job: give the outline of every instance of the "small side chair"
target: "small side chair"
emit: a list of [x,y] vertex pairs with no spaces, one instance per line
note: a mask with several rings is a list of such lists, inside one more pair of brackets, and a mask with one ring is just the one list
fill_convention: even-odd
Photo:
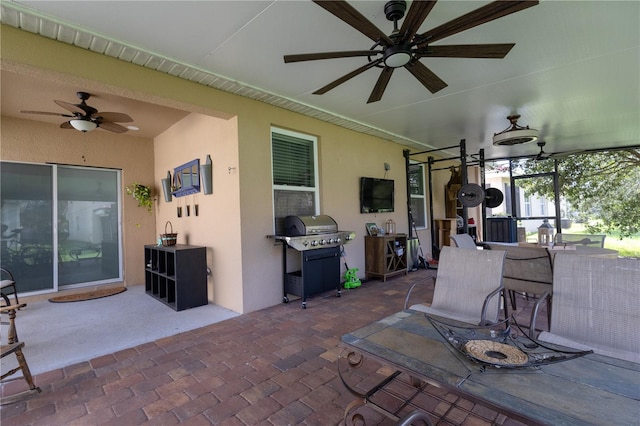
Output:
[[22,378],[27,382],[28,390],[16,394],[7,396],[3,394],[0,400],[0,405],[12,403],[26,396],[41,392],[41,389],[35,385],[35,384],[25,357],[23,353],[24,343],[17,340],[15,321],[18,309],[19,310],[27,305],[23,304],[4,306],[0,307],[0,313],[7,313],[9,317],[9,325],[7,335],[7,342],[3,341],[0,345],[1,359],[12,354],[16,356],[17,366],[12,368],[10,367],[5,371],[4,367],[0,377],[0,381],[4,383],[6,378],[12,376],[18,372],[22,372]]
[[[16,283],[12,273],[8,270],[4,268],[0,268],[0,294],[4,302],[4,306],[8,306],[14,304],[19,304],[17,293]],[[14,302],[12,303],[9,298],[9,296],[13,296]]]

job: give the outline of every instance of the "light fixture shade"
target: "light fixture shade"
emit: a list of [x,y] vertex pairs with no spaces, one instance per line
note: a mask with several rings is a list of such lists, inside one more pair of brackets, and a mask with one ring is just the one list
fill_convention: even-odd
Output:
[[387,67],[394,68],[402,67],[411,61],[411,51],[409,47],[405,45],[393,45],[386,49],[384,53],[384,62]]
[[521,126],[517,124],[517,121],[520,117],[520,115],[515,114],[507,117],[511,124],[511,126],[503,131],[498,133],[495,133],[493,137],[493,145],[500,146],[506,146],[515,145],[533,142],[538,139],[538,130],[529,128],[529,126]]
[[97,128],[97,124],[94,122],[89,120],[79,119],[74,119],[69,121],[69,122],[73,128],[82,132],[88,132],[93,130]]
[[493,140],[493,145],[515,145],[533,142],[538,139],[538,131],[534,129],[519,129],[515,130],[509,131],[494,135]]

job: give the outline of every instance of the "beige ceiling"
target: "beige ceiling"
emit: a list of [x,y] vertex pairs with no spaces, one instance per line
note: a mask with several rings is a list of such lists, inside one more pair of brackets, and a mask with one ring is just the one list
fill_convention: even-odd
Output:
[[56,124],[64,123],[68,118],[50,115],[36,115],[19,113],[22,111],[39,111],[69,114],[69,112],[54,103],[53,99],[76,104],[80,103],[80,99],[76,95],[76,91],[88,91],[91,96],[86,103],[101,112],[118,112],[127,114],[135,120],[131,123],[119,123],[125,127],[132,125],[140,130],[129,130],[125,135],[147,138],[152,138],[160,134],[187,115],[187,111],[158,105],[153,103],[139,101],[128,97],[115,95],[109,92],[107,88],[98,88],[92,90],[89,82],[72,82],[55,79],[44,79],[22,73],[16,73],[3,69],[1,74],[2,88],[1,110],[3,115],[11,116],[23,119],[31,119]]
[[[436,44],[517,43],[505,59],[470,59],[426,58],[421,61],[449,85],[441,91],[432,95],[404,68],[395,71],[381,102],[365,103],[380,73],[377,69],[369,70],[321,96],[311,92],[363,65],[367,58],[336,59],[285,64],[282,55],[340,50],[365,50],[372,46],[371,40],[310,1],[274,1],[45,1],[3,2],[1,22],[204,84],[270,102],[352,128],[409,144],[416,150],[452,146],[465,138],[470,154],[484,148],[486,158],[535,154],[538,146],[494,147],[491,143],[492,135],[508,127],[507,114],[521,113],[520,123],[540,130],[547,152],[640,145],[640,1],[543,1],[538,5],[441,40]],[[52,99],[74,102],[75,87],[37,87],[27,78],[9,76],[10,86],[2,75],[2,114],[17,115],[20,109],[58,111]],[[90,104],[102,111],[128,112],[143,132],[157,132],[157,113],[149,103],[137,103],[106,91],[94,93]],[[442,1],[438,2],[420,29],[420,33],[484,5],[485,1]],[[384,1],[354,1],[350,3],[388,35],[394,26],[384,18]],[[179,120],[184,112],[162,108],[166,122],[172,116]]]

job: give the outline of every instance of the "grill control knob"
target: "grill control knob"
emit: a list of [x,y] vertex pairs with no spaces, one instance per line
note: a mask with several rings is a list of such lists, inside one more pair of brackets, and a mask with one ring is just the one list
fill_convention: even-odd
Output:
[[323,239],[320,241],[320,245],[324,245],[328,243],[327,242],[325,239]]
[[336,238],[335,241],[337,244],[341,243],[341,238]]
[[332,238],[329,239],[329,244],[332,244],[336,241]]
[[309,241],[305,240],[304,239],[303,244],[306,248],[309,244]]
[[315,247],[316,245],[317,247],[318,243],[316,240],[312,240],[314,241],[311,241],[311,246]]

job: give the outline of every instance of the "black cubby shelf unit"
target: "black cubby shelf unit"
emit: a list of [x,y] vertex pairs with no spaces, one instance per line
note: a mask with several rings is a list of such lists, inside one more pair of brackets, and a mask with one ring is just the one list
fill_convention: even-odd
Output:
[[207,279],[206,248],[202,247],[186,245],[163,246],[145,245],[144,249],[145,269],[145,292],[175,310],[179,311],[208,304],[207,293]]

